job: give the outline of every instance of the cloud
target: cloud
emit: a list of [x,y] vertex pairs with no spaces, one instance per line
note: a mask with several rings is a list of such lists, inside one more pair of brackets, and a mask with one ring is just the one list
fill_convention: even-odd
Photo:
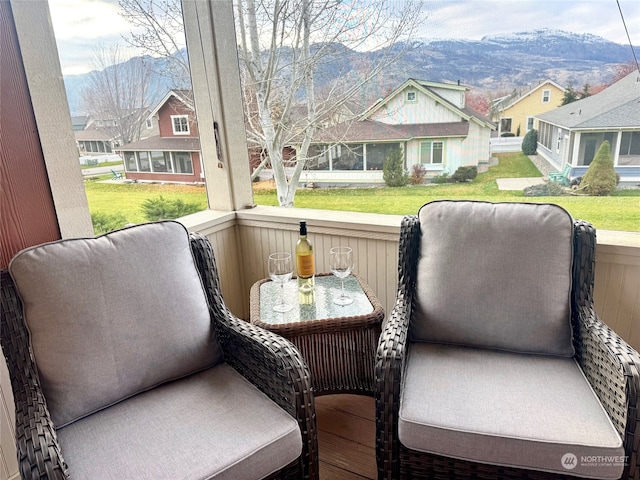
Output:
[[[428,18],[420,35],[426,38],[446,38],[479,39],[487,35],[510,33],[546,28],[562,30],[578,33],[591,33],[618,43],[628,43],[618,7],[614,0],[540,0],[536,1],[514,0],[425,0],[425,8],[428,13]],[[634,45],[640,45],[640,3],[636,0],[619,0]]]
[[63,75],[86,73],[92,69],[92,61],[96,47],[100,45],[123,44],[123,36],[131,32],[131,26],[119,13],[119,8],[117,0],[50,0],[49,4],[51,17],[59,53]]
[[[416,36],[426,39],[448,38],[477,39],[490,35],[529,31],[542,28],[558,29],[576,33],[591,33],[621,44],[629,44],[616,0],[424,0],[424,6],[428,18]],[[91,61],[96,44],[122,43],[122,37],[131,31],[131,26],[119,13],[118,0],[50,0],[50,9],[62,67],[64,74],[83,73],[91,70]],[[619,0],[633,44],[640,47],[640,0]],[[360,0],[360,5],[368,0]],[[402,0],[388,0],[398,2]]]

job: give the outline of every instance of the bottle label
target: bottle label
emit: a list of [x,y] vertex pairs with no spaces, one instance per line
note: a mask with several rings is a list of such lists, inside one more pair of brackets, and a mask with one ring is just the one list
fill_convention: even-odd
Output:
[[313,276],[315,271],[314,266],[314,257],[312,253],[311,254],[301,255],[297,255],[297,271],[299,277],[307,278]]

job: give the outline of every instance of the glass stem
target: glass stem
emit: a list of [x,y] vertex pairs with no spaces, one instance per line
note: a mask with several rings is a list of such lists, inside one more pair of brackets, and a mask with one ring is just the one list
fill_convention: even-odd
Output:
[[281,283],[281,305],[283,305],[285,304],[284,295],[284,283]]
[[344,288],[344,279],[341,279],[341,297],[343,298],[345,297]]

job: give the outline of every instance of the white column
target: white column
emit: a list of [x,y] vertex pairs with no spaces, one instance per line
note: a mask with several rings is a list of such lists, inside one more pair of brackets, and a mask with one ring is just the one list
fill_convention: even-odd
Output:
[[[231,211],[253,207],[253,200],[243,110],[232,2],[226,1],[183,0],[184,26],[192,78],[195,106],[197,115],[202,159],[207,185],[209,208],[216,210]],[[218,126],[217,144],[214,123]]]

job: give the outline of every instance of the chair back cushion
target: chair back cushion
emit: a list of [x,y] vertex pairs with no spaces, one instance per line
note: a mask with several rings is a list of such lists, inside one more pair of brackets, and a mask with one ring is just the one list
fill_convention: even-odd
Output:
[[559,206],[547,204],[495,203],[460,201],[437,201],[424,205],[419,212],[421,235],[417,269],[414,311],[410,332],[412,340],[473,346],[528,353],[573,356],[570,303],[573,253],[573,222],[571,216]]
[[59,427],[167,381],[183,377],[214,365],[222,360],[222,352],[214,334],[205,293],[191,253],[188,231],[178,222],[159,222],[132,227],[95,238],[63,240],[30,248],[17,254],[10,263],[9,269],[21,298],[36,365],[54,424]]

